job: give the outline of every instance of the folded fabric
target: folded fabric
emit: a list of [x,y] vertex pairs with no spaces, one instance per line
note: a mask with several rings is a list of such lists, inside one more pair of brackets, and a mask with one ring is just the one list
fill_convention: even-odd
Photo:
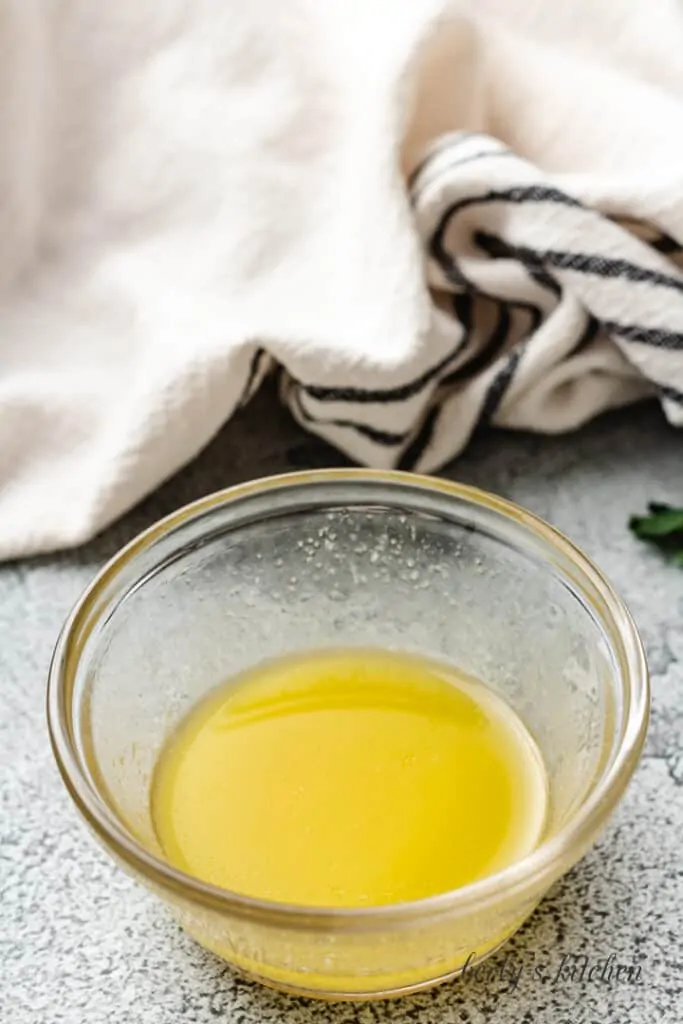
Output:
[[321,385],[309,376],[304,383],[282,372],[284,397],[298,420],[365,463],[414,470],[434,470],[463,448],[478,423],[555,433],[578,427],[600,411],[656,395],[672,425],[683,426],[683,277],[675,265],[683,256],[683,245],[655,224],[607,215],[581,203],[579,185],[571,193],[488,137],[474,135],[447,137],[438,152],[427,158],[412,184],[415,213],[428,257],[429,278],[436,306],[430,342],[411,363],[412,378],[391,387],[377,387],[375,376],[366,371],[334,386]]
[[399,5],[387,0],[254,0],[246,7],[233,0],[124,0],[105,6],[94,0],[0,0],[0,559],[84,542],[194,456],[271,371],[279,374],[282,397],[300,422],[362,463],[433,471],[460,451],[479,422],[550,432],[571,429],[604,409],[655,395],[673,425],[683,425],[683,9],[678,0],[548,3],[543,0],[421,0]]

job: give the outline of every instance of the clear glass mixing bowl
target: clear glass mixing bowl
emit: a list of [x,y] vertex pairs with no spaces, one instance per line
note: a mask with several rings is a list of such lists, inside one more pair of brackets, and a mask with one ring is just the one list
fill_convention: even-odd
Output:
[[[341,998],[379,997],[412,991],[458,974],[468,957],[488,955],[520,926],[552,883],[584,854],[616,805],[636,765],[645,737],[650,702],[646,664],[638,633],[623,603],[589,560],[557,532],[527,512],[492,495],[452,483],[400,473],[338,470],[296,474],[254,482],[209,496],[169,516],[134,540],[103,569],[71,614],[56,647],[48,686],[48,717],[53,748],[64,781],[82,815],[115,859],[166,902],[185,928],[199,942],[252,977],[297,994]],[[490,685],[518,712],[541,748],[550,781],[550,814],[544,840],[530,855],[500,872],[461,889],[412,903],[354,910],[293,907],[245,897],[201,883],[165,862],[150,817],[150,779],[163,743],[192,705],[224,680],[262,660],[294,651],[346,646],[381,646],[447,660]]]

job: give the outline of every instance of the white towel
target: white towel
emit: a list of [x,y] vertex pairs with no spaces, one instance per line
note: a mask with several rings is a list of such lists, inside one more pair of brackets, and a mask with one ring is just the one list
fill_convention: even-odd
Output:
[[602,409],[657,394],[671,423],[683,424],[683,6],[679,0],[566,0],[560,5],[541,0],[324,0],[116,0],[0,0],[0,558],[82,543],[194,456],[272,369],[281,376],[281,394],[301,422],[365,464],[434,470],[462,449],[478,422],[553,432],[575,427]]

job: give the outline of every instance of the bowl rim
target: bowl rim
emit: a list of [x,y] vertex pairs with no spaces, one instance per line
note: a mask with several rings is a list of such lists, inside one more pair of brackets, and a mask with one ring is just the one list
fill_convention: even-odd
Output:
[[[49,738],[60,775],[79,812],[114,858],[153,887],[212,910],[291,929],[349,931],[377,930],[440,915],[468,914],[502,900],[523,899],[548,887],[586,853],[619,801],[637,765],[645,741],[650,711],[650,682],[644,648],[630,611],[601,571],[575,544],[537,515],[508,500],[478,488],[437,477],[392,470],[344,468],[292,472],[265,477],[219,490],[185,505],[152,524],[121,548],[99,571],[78,599],[60,631],[49,668],[46,705]],[[546,839],[525,856],[500,871],[453,890],[412,901],[359,908],[305,906],[250,897],[201,881],[169,864],[146,849],[107,804],[83,770],[72,739],[67,693],[70,675],[80,655],[79,633],[99,593],[136,555],[189,520],[258,493],[323,483],[404,486],[427,490],[494,512],[546,543],[551,551],[563,556],[580,575],[571,579],[597,614],[618,659],[626,709],[622,738],[608,765],[602,764],[595,784],[559,831]],[[599,594],[601,608],[581,585],[581,577]]]

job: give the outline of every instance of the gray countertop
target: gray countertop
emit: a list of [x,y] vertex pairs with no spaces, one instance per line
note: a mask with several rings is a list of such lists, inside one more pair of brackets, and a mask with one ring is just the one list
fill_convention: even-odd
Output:
[[[572,436],[556,439],[492,433],[480,436],[445,475],[489,488],[524,504],[562,529],[598,561],[630,605],[648,647],[654,690],[653,718],[644,760],[616,816],[596,848],[554,889],[522,931],[489,964],[489,973],[392,1003],[328,1005],[286,998],[239,979],[186,938],[153,898],[116,869],[90,838],[70,804],[53,765],[44,722],[45,679],[52,646],[68,610],[102,562],[141,528],[179,505],[226,484],[287,469],[326,465],[340,459],[322,444],[303,435],[282,413],[272,413],[266,394],[220,434],[198,460],[93,543],[76,552],[0,567],[0,1021],[4,1024],[150,1024],[280,1021],[291,1024],[409,1021],[419,1024],[644,1024],[679,1021],[683,1003],[683,572],[632,539],[626,528],[627,516],[653,499],[683,503],[683,436],[668,428],[654,408],[643,407],[610,416]],[[590,966],[609,961],[581,979],[582,956]],[[616,972],[619,965],[641,969]]]

